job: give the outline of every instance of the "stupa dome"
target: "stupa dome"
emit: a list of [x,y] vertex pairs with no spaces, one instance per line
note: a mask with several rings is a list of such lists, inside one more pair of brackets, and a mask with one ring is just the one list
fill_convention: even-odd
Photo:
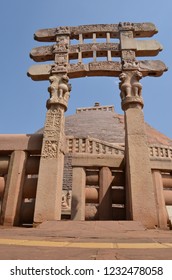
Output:
[[[102,106],[98,103],[94,103],[96,104],[92,107],[88,107],[80,108],[76,109],[76,114],[67,116],[65,118],[65,134],[68,136],[72,136],[80,138],[84,138],[89,137],[94,138],[111,143],[116,144],[124,144],[125,142],[124,117],[124,115],[116,113],[113,105],[106,106]],[[172,144],[172,140],[149,125],[149,124],[145,123],[145,128],[147,136],[148,142],[150,144],[155,144],[171,146]],[[44,129],[40,129],[37,133],[42,133]]]

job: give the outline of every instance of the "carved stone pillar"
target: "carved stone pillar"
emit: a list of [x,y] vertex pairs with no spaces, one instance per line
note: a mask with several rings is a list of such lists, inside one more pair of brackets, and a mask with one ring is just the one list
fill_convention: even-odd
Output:
[[34,224],[40,223],[47,220],[60,220],[61,218],[62,185],[63,179],[64,157],[64,145],[65,141],[64,128],[64,111],[66,111],[69,97],[69,94],[71,89],[68,83],[69,78],[66,74],[62,73],[58,74],[55,74],[49,78],[51,84],[49,88],[50,98],[47,102],[47,111],[45,124],[43,138],[42,148],[39,171],[37,188],[35,209],[34,218]]
[[22,198],[23,185],[25,178],[26,163],[27,157],[27,153],[23,151],[14,151],[11,156],[10,161],[6,183],[4,193],[2,204],[1,217],[0,223],[3,225],[12,226],[18,226],[20,222],[20,214]]
[[142,74],[139,70],[139,64],[136,58],[137,43],[134,39],[134,27],[132,23],[126,22],[119,24],[119,33],[121,53],[122,72],[119,76],[120,81],[119,87],[121,91],[120,95],[121,97],[121,106],[124,111],[125,123],[125,150],[126,172],[126,218],[132,220],[141,221],[147,228],[152,228],[158,225],[158,218],[156,200],[151,171],[149,155],[145,130],[144,125],[144,118],[142,110],[144,104],[142,97],[142,86],[139,80],[142,78]]
[[144,118],[142,110],[143,105],[142,92],[141,94],[142,87],[139,81],[142,76],[140,72],[136,70],[137,71],[130,71],[122,72],[119,77],[121,81],[119,86],[121,90],[122,108],[124,110],[125,122],[125,149],[126,171],[126,200],[127,218],[133,220],[140,221],[148,228],[153,228],[158,225],[158,219],[155,190],[154,189],[151,171],[149,155],[145,130]]

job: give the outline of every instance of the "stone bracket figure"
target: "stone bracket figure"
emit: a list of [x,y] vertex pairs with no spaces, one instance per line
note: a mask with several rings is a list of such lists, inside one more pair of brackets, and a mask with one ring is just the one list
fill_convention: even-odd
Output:
[[71,85],[68,83],[69,79],[67,75],[65,74],[61,75],[53,75],[49,77],[50,85],[48,89],[48,90],[50,94],[50,98],[47,102],[47,108],[48,108],[53,104],[60,104],[65,107],[65,111],[66,110],[71,89]]
[[142,86],[140,82],[139,81],[142,77],[142,73],[138,71],[125,71],[127,72],[122,72],[119,76],[119,78],[121,82],[119,83],[119,87],[121,91],[120,95],[122,103],[122,109],[125,110],[133,104],[137,105],[142,108],[143,108],[142,90]]

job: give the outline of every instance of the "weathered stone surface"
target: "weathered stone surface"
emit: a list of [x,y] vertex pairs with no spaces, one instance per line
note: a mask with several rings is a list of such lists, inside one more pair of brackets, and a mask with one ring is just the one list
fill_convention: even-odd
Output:
[[[119,26],[118,24],[97,24],[93,25],[85,25],[74,27],[67,27],[67,28],[66,32],[65,30],[61,31],[62,34],[66,34],[65,33],[70,34],[71,39],[79,39],[79,34],[84,34],[84,38],[91,38],[92,34],[90,33],[96,33],[97,37],[100,38],[106,37],[106,33],[109,32],[111,33],[111,37],[114,38],[118,38]],[[150,37],[157,33],[157,29],[153,23],[133,23],[132,27],[134,32],[134,36],[137,37]],[[35,40],[45,42],[51,42],[56,40],[56,37],[59,33],[59,27],[55,28],[43,29],[37,31],[34,36]]]
[[6,153],[11,152],[15,150],[20,150],[29,151],[33,154],[35,153],[39,153],[41,149],[43,136],[40,134],[1,134],[0,137],[0,153]]
[[153,159],[152,158],[150,163],[151,165],[151,169],[160,170],[164,172],[170,172],[172,169],[172,160]]
[[125,149],[126,147],[126,183],[127,215],[127,219],[132,219],[136,221],[141,221],[147,228],[152,228],[158,225],[157,209],[156,200],[152,178],[151,171],[150,163],[147,144],[146,137],[144,129],[144,120],[142,111],[138,108],[130,108],[125,111],[125,118],[126,140]]
[[[64,158],[62,154],[59,154],[58,159],[58,163],[57,165],[57,160],[56,158],[46,159],[42,159],[40,163],[40,168],[37,188],[35,208],[34,217],[34,223],[37,224],[42,222],[46,220],[60,220],[61,218],[61,209],[62,191],[62,187],[63,169],[62,168],[64,164],[63,160]],[[49,176],[47,174],[48,172]]]
[[4,177],[0,177],[0,201],[3,197],[5,185],[5,181]]
[[[70,93],[71,88],[70,84],[68,84],[69,79],[67,75],[65,74],[55,74],[51,76],[50,75],[49,79],[51,83],[48,89],[49,93],[50,93],[50,97],[47,102],[47,108],[49,108],[53,105],[54,106],[55,104],[60,106],[63,107],[64,107],[65,112],[67,109],[68,101]],[[55,110],[51,110],[50,109],[49,114],[52,114],[49,117],[49,122],[54,122],[54,129],[57,125],[58,128],[58,123],[60,118],[61,110],[57,108],[53,109]],[[52,128],[47,128],[46,133],[50,132],[51,129],[52,131]],[[54,134],[55,133],[57,133],[57,131],[53,129]],[[48,123],[46,126],[50,126],[49,125]],[[56,118],[56,120],[53,119]],[[51,126],[52,126],[52,124],[50,125]]]
[[164,190],[163,193],[165,200],[165,204],[169,206],[172,206],[172,191],[170,190]]
[[[99,106],[97,111],[94,106],[92,107],[84,108],[80,108],[77,114],[69,115],[71,116],[66,116],[65,121],[65,133],[68,137],[73,135],[74,138],[86,138],[88,137],[101,140],[107,142],[116,144],[121,143],[119,144],[124,144],[125,140],[124,116],[115,112],[109,110],[109,106]],[[150,144],[172,146],[172,140],[158,131],[153,128],[147,123],[145,123],[145,127],[149,145]],[[108,122],[108,127],[107,125]]]
[[152,172],[153,180],[155,191],[155,192],[157,207],[158,221],[159,227],[163,229],[167,229],[168,217],[167,209],[166,208],[166,204],[167,204],[165,199],[166,197],[164,192],[163,189],[162,179],[161,172],[157,170],[153,170]]
[[38,47],[31,50],[30,55],[30,56],[34,61],[38,62],[52,60],[55,58],[55,54],[53,52],[53,46],[41,46],[43,47]]
[[107,167],[105,166],[100,169],[99,178],[99,203],[98,212],[99,220],[112,220],[112,190],[111,188],[112,178],[113,180],[111,170]]
[[137,48],[136,49],[136,56],[156,56],[161,50],[162,52],[163,47],[162,46],[158,41],[154,40],[148,40],[150,41],[144,40],[137,40],[136,43]]
[[9,168],[7,177],[6,186],[4,191],[4,195],[2,204],[2,208],[0,220],[0,223],[4,225],[8,225],[12,226],[15,225],[19,225],[20,221],[20,214],[19,216],[22,199],[22,188],[25,177],[25,173],[26,163],[27,154],[23,151],[14,151],[11,156]]
[[167,188],[168,189],[172,189],[172,178],[171,174],[163,174],[162,176],[162,180],[163,188],[166,189]]
[[116,155],[114,156],[120,155],[124,155],[124,148],[119,145],[111,144],[107,142],[97,139],[89,137],[85,138],[85,137],[76,138],[72,137],[66,137],[66,142],[67,140],[66,147],[66,152],[75,154],[76,153],[83,154],[83,153],[96,155],[97,154],[103,154]]
[[[93,57],[93,51],[96,51],[96,57],[107,57],[107,51],[111,51],[111,57],[120,57],[121,53],[120,46],[118,43],[95,43],[85,44],[85,43],[81,45],[70,45],[68,49],[65,48],[67,47],[61,47],[60,49],[59,45],[37,47],[31,50],[30,56],[34,61],[39,62],[53,60],[55,59],[55,54],[57,53],[61,53],[67,51],[68,51],[69,59],[78,59],[78,53],[81,52],[82,59],[83,58],[88,58]],[[162,49],[162,47],[160,43],[155,40],[148,40],[150,41],[145,40],[140,41],[133,39],[125,39],[125,40],[121,46],[121,49],[126,49],[124,50],[130,49],[135,50],[136,57],[137,56],[156,56]]]
[[49,108],[47,112],[44,131],[43,140],[38,178],[37,193],[36,198],[34,218],[34,223],[36,224],[42,222],[46,220],[61,220],[61,209],[62,187],[63,177],[64,155],[64,112],[65,106],[60,105],[58,104],[49,104]]
[[102,166],[114,167],[114,168],[122,170],[124,167],[124,157],[122,156],[115,156],[114,158],[114,155],[84,155],[80,154],[82,155],[74,155],[72,159],[72,166],[76,166],[91,167],[104,167]]
[[[166,228],[164,194],[167,205],[172,203],[171,192],[167,189],[163,193],[159,178],[160,170],[153,170],[154,186],[152,179],[151,168],[155,162],[150,161],[150,157],[157,160],[159,165],[163,157],[170,163],[172,159],[171,148],[152,146],[148,148],[144,126],[143,114],[141,110],[143,106],[142,91],[142,86],[139,81],[144,76],[161,76],[167,69],[164,63],[160,61],[137,61],[136,56],[143,56],[156,55],[162,50],[162,46],[156,41],[139,41],[134,38],[152,36],[157,32],[156,27],[150,23],[141,24],[126,22],[117,24],[93,25],[85,25],[77,27],[71,27],[65,26],[39,31],[35,35],[35,39],[39,41],[55,41],[55,45],[32,49],[31,56],[35,61],[55,60],[52,65],[33,66],[27,74],[34,80],[44,80],[49,79],[50,85],[48,89],[50,96],[47,102],[47,112],[45,126],[43,133],[43,139],[39,140],[41,144],[41,156],[36,160],[35,155],[40,154],[40,149],[31,151],[29,149],[30,141],[24,140],[25,150],[2,150],[3,155],[12,153],[9,166],[2,164],[0,171],[2,171],[1,198],[4,194],[2,206],[1,223],[14,225],[19,224],[20,217],[19,213],[26,205],[25,197],[31,199],[33,203],[29,203],[29,221],[32,222],[34,213],[34,224],[36,225],[46,220],[60,220],[62,209],[69,215],[71,209],[71,216],[73,220],[84,220],[88,213],[88,219],[96,219],[99,214],[99,219],[130,219],[143,222],[146,227],[151,228],[157,226]],[[67,108],[70,90],[69,78],[77,78],[87,76],[106,76],[119,77],[122,103],[122,107],[125,112],[125,156],[123,145],[105,142],[101,140],[88,137],[75,136],[65,138],[64,125],[64,112]],[[118,176],[115,182],[115,173],[126,173],[126,180],[122,181]],[[99,204],[98,213],[96,204],[91,208],[88,204],[86,212],[85,201]],[[93,57],[93,61],[87,64],[83,64],[84,58]],[[65,160],[67,166],[63,175],[64,153],[68,153]],[[97,43],[96,38],[106,38],[106,43]],[[69,45],[72,39],[79,40],[77,45]],[[121,57],[121,62],[112,61],[112,57]],[[92,44],[85,44],[84,40],[92,38]],[[6,176],[4,172],[8,172],[6,187],[3,186]],[[111,43],[111,38],[119,39],[118,43]],[[117,123],[124,123],[121,117],[117,117]],[[88,179],[89,172],[97,172],[92,177]],[[77,64],[69,64],[72,59],[77,59]],[[105,57],[105,61],[97,61],[97,57]],[[90,135],[92,129],[93,117],[89,126]],[[110,124],[106,120],[105,125],[110,131]],[[72,181],[72,205],[71,202],[71,185],[69,181]],[[96,186],[92,186],[90,182],[95,182]],[[35,209],[33,199],[36,198]],[[28,153],[30,161],[26,160]],[[89,108],[89,115],[93,114]],[[99,131],[101,138],[103,131]],[[62,186],[66,186],[63,193]],[[31,174],[36,175],[30,179]],[[84,126],[87,119],[84,118]],[[119,181],[123,183],[119,187]],[[15,196],[13,202],[11,196]],[[117,180],[118,186],[114,185]],[[113,120],[113,131],[115,121]],[[125,191],[127,199],[125,202]],[[109,110],[110,114],[114,110]]]
[[143,107],[142,88],[142,86],[140,82],[139,81],[142,77],[142,73],[138,71],[124,71],[126,72],[122,72],[119,76],[119,78],[121,82],[119,83],[119,87],[121,91],[120,93],[122,109],[125,110],[130,107],[133,106],[138,106],[141,108]]
[[71,219],[74,220],[78,220],[80,221],[85,220],[85,192],[86,176],[85,171],[83,167],[74,167],[73,170],[73,174],[72,191],[72,195],[71,214]]
[[[109,76],[118,77],[122,71],[122,67],[120,62],[114,61],[101,61],[97,62],[92,62],[88,64],[84,64],[80,63],[76,64],[71,64],[69,65],[67,70],[69,78],[76,78],[88,76]],[[157,77],[162,75],[167,69],[166,65],[161,61],[157,60],[153,61],[149,60],[144,60],[146,61],[138,61],[137,64],[137,69],[141,72],[144,77],[147,76],[152,76]],[[51,74],[52,69],[53,65],[48,65],[44,64],[42,65],[33,65],[28,71],[28,76],[35,80],[35,81],[48,80]],[[133,70],[133,65],[132,68]]]
[[51,74],[52,65],[44,64],[42,65],[35,65],[31,66],[28,70],[27,75],[33,79],[33,80],[38,81],[44,80],[48,80]]
[[139,64],[139,68],[138,68],[141,73],[142,73],[143,77],[148,76],[158,77],[162,75],[164,72],[168,70],[168,69],[164,63],[162,61],[158,60],[143,60],[145,61],[140,61]]
[[85,190],[85,197],[86,203],[98,203],[99,199],[99,192],[98,188],[92,187],[86,187]]
[[10,158],[9,156],[1,156],[0,159],[0,176],[3,175],[7,174],[8,172],[8,170]]

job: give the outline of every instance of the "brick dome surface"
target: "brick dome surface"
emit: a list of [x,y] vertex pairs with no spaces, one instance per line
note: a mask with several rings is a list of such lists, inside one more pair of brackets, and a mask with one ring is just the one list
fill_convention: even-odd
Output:
[[[121,143],[121,144],[125,142],[124,119],[124,115],[118,114],[115,112],[113,106],[93,106],[95,107],[77,109],[76,114],[65,117],[65,134],[69,136],[80,137],[91,137],[95,138],[112,143]],[[149,124],[145,123],[145,128],[149,144],[156,144],[172,146],[172,139],[169,138],[155,129],[150,126]],[[42,133],[44,129],[40,129],[37,133]]]

